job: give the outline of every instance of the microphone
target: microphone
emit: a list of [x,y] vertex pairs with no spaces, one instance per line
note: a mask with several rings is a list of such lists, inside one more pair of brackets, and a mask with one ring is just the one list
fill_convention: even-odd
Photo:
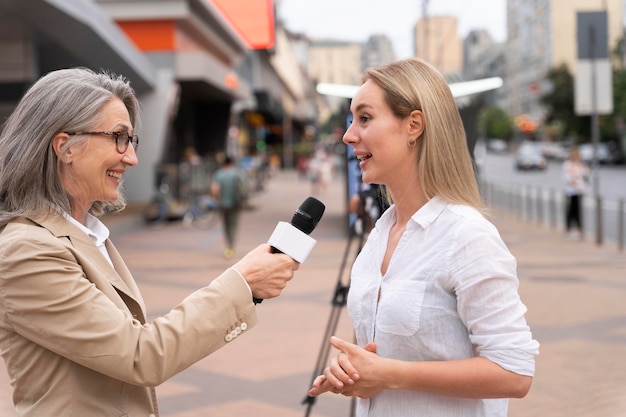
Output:
[[[296,211],[292,218],[290,224],[282,221],[278,223],[268,242],[271,246],[271,253],[283,253],[288,255],[293,259],[300,263],[305,261],[317,241],[308,235],[315,229],[325,210],[325,205],[320,201],[313,197],[308,197],[300,206]],[[261,303],[263,299],[253,298],[255,304]]]

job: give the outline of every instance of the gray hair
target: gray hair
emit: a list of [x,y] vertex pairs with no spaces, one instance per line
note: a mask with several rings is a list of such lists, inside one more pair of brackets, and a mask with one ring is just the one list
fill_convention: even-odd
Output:
[[[18,216],[36,216],[49,213],[51,207],[56,206],[71,214],[71,198],[62,185],[60,178],[61,161],[52,148],[52,138],[60,132],[81,131],[89,130],[100,121],[102,108],[113,98],[119,98],[128,110],[131,124],[136,128],[139,121],[139,105],[134,92],[125,78],[106,72],[97,73],[84,67],[53,71],[42,77],[27,91],[5,123],[0,138],[0,227]],[[95,201],[89,212],[97,217],[109,212],[122,210],[125,206],[125,200],[120,192],[120,198],[113,202]],[[65,147],[79,146],[85,142],[86,136],[71,136]]]

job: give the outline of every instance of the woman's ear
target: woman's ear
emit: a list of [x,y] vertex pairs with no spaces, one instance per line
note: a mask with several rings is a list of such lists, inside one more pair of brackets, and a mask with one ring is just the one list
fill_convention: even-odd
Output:
[[71,158],[71,150],[68,148],[63,151],[63,147],[69,139],[69,135],[65,133],[58,133],[53,137],[52,142],[52,146],[55,153],[59,159],[65,163],[69,163]]
[[423,114],[421,110],[413,110],[408,117],[410,125],[409,126],[409,133],[411,137],[420,138],[424,130],[424,119]]

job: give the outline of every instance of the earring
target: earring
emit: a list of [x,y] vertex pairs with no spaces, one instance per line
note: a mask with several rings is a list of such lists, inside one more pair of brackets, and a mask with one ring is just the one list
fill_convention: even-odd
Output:
[[415,147],[417,142],[417,139],[411,139],[408,141],[408,145],[411,147]]

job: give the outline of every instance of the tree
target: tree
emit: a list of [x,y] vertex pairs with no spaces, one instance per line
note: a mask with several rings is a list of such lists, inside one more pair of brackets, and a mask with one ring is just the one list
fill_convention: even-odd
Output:
[[504,110],[495,106],[484,109],[479,116],[479,124],[481,133],[486,137],[491,138],[501,138],[508,141],[512,137],[514,132],[513,123]]
[[566,64],[562,64],[559,66],[548,71],[547,78],[552,86],[551,90],[540,98],[541,103],[546,107],[547,112],[545,123],[549,125],[557,125],[561,127],[560,130],[564,136],[572,136],[584,141],[591,137],[590,116],[577,116],[574,107],[574,79]]

